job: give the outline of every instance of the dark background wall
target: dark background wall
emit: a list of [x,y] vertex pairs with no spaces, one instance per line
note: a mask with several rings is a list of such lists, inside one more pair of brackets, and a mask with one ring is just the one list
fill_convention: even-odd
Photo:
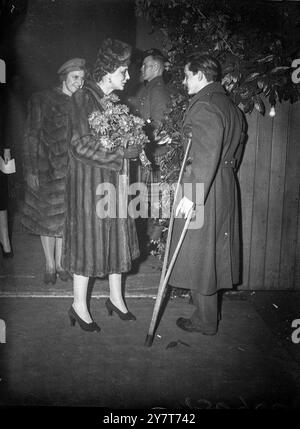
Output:
[[107,37],[117,38],[135,45],[135,27],[134,0],[18,0],[14,1],[10,0],[1,2],[6,5],[4,12],[6,16],[2,15],[5,22],[1,22],[2,32],[2,41],[4,56],[8,63],[8,80],[17,73],[22,79],[22,89],[28,92],[44,88],[55,82],[56,72],[60,65],[69,58],[76,56],[84,57],[91,64],[94,60],[101,41]]

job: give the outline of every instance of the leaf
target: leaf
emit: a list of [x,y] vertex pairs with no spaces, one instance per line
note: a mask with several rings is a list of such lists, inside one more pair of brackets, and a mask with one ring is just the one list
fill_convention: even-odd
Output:
[[244,88],[240,93],[240,97],[244,100],[248,99],[249,98],[251,94],[249,90],[247,89],[245,90]]
[[274,55],[272,54],[270,55],[269,55],[260,59],[257,60],[258,63],[264,63],[272,61],[274,59]]
[[264,103],[260,97],[257,97],[255,100],[254,105],[255,109],[260,113],[263,115],[265,114],[265,107]]
[[192,347],[190,345],[180,340],[178,340],[178,344],[179,343],[187,347]]
[[280,71],[291,69],[291,67],[287,66],[278,66],[280,67],[276,67],[271,70],[270,73],[276,73]]
[[258,75],[259,77],[260,73],[259,72],[255,72],[251,74],[245,79],[245,82],[250,82],[254,80],[255,80],[255,77],[256,79]]
[[269,101],[272,106],[274,106],[276,103],[276,90],[273,88],[272,88],[269,95]]
[[223,68],[223,72],[225,75],[229,73],[233,72],[235,67],[234,64],[230,63],[232,64],[229,64],[225,67]]
[[251,113],[253,109],[254,105],[254,103],[252,99],[250,100],[246,103],[244,103],[242,104],[244,113]]
[[231,73],[227,73],[222,79],[222,80],[221,84],[224,85],[229,85],[232,81],[232,77]]
[[178,342],[177,341],[173,341],[169,343],[166,347],[166,349],[171,348],[173,348],[177,346],[178,344]]

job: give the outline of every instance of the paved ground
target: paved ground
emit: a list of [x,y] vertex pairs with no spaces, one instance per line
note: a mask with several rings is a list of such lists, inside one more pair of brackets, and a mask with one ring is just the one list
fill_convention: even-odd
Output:
[[2,405],[37,405],[92,406],[115,408],[139,408],[166,407],[170,408],[197,407],[198,401],[209,401],[214,408],[220,402],[233,409],[246,405],[251,409],[262,403],[269,408],[277,404],[288,407],[300,405],[298,385],[300,368],[278,341],[248,301],[225,299],[223,307],[223,318],[219,333],[214,337],[185,333],[175,326],[178,315],[188,316],[192,309],[186,299],[178,298],[170,301],[157,331],[155,340],[151,348],[144,347],[144,342],[152,312],[154,299],[129,299],[130,310],[137,315],[137,322],[124,322],[116,317],[109,318],[105,311],[104,299],[93,299],[92,312],[103,331],[99,334],[82,332],[77,326],[71,329],[66,312],[72,300],[65,298],[1,298],[0,303],[0,312],[7,325],[7,343],[1,345],[1,373],[0,394]]
[[90,406],[120,409],[163,407],[187,409],[206,408],[300,408],[300,345],[292,342],[292,321],[300,318],[300,294],[291,292],[269,292],[227,293],[223,295],[222,319],[218,335],[214,337],[186,333],[175,326],[177,317],[190,315],[192,310],[188,297],[169,299],[151,348],[144,347],[144,342],[149,326],[159,279],[159,262],[154,258],[149,258],[143,263],[127,278],[126,285],[127,302],[130,309],[137,317],[137,322],[124,322],[115,316],[111,318],[106,314],[104,305],[108,282],[97,280],[94,286],[91,309],[96,321],[102,326],[101,334],[82,332],[77,325],[71,328],[67,316],[67,311],[71,303],[71,283],[59,282],[50,289],[41,282],[43,261],[40,244],[37,238],[26,235],[16,228],[14,235],[15,259],[6,261],[0,259],[1,278],[0,317],[6,324],[6,343],[0,344],[0,406]]
[[[38,236],[25,233],[17,221],[13,236],[14,258],[3,260],[0,256],[0,270],[1,296],[13,297],[36,296],[40,297],[45,296],[59,296],[61,297],[72,296],[72,283],[58,280],[56,285],[43,285],[44,258],[40,240]],[[150,297],[155,295],[158,287],[160,276],[160,268],[161,264],[156,257],[150,255],[144,262],[135,264],[132,271],[126,278],[126,295],[133,297]],[[92,283],[93,296],[98,297],[107,296],[108,292],[108,283],[107,279],[98,279]]]

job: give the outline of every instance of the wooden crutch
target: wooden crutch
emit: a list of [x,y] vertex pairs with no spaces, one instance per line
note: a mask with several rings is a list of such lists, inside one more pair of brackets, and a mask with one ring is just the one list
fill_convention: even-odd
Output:
[[177,183],[175,192],[174,196],[174,200],[171,212],[166,245],[164,259],[163,264],[158,291],[150,325],[148,333],[145,342],[145,346],[151,347],[154,337],[154,332],[161,304],[164,294],[165,289],[183,241],[193,213],[193,206],[190,211],[186,220],[184,227],[170,263],[167,271],[167,269],[171,240],[173,228],[175,213],[175,204],[177,200],[179,190],[188,156],[191,145],[192,140],[192,136],[191,131],[188,135],[188,142]]

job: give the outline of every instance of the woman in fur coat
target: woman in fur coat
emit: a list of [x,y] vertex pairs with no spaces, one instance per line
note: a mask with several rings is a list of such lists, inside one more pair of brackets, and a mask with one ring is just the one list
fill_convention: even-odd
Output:
[[[138,151],[137,147],[125,148],[118,146],[108,151],[92,132],[89,120],[90,116],[104,111],[103,99],[107,98],[116,90],[123,90],[126,82],[129,78],[128,70],[131,48],[126,44],[117,40],[106,39],[100,49],[92,73],[92,80],[86,82],[83,88],[72,97],[70,159],[67,185],[67,213],[64,233],[63,254],[63,267],[73,274],[74,302],[68,312],[72,326],[77,321],[82,329],[88,331],[100,331],[99,327],[93,320],[87,307],[87,292],[89,277],[102,277],[108,275],[110,290],[110,297],[106,302],[107,311],[111,316],[114,311],[122,320],[135,320],[135,316],[127,308],[122,295],[122,274],[131,270],[131,261],[139,256],[138,242],[135,226],[135,220],[127,215],[119,217],[119,186],[122,178],[127,177],[124,173],[124,167],[127,163],[126,158],[138,158]],[[116,191],[116,216],[103,216],[103,211],[100,204],[101,194],[100,186],[107,183]]]
[[65,194],[66,190],[66,176],[68,161],[68,144],[67,146],[69,112],[72,94],[83,86],[85,71],[85,59],[75,58],[63,64],[58,71],[61,84],[57,87],[34,94],[29,103],[29,112],[26,126],[24,144],[24,167],[26,187],[22,215],[22,223],[29,232],[40,235],[45,257],[46,266],[44,276],[44,283],[55,283],[57,274],[61,280],[66,280],[71,276],[61,268],[62,237],[66,208]]

